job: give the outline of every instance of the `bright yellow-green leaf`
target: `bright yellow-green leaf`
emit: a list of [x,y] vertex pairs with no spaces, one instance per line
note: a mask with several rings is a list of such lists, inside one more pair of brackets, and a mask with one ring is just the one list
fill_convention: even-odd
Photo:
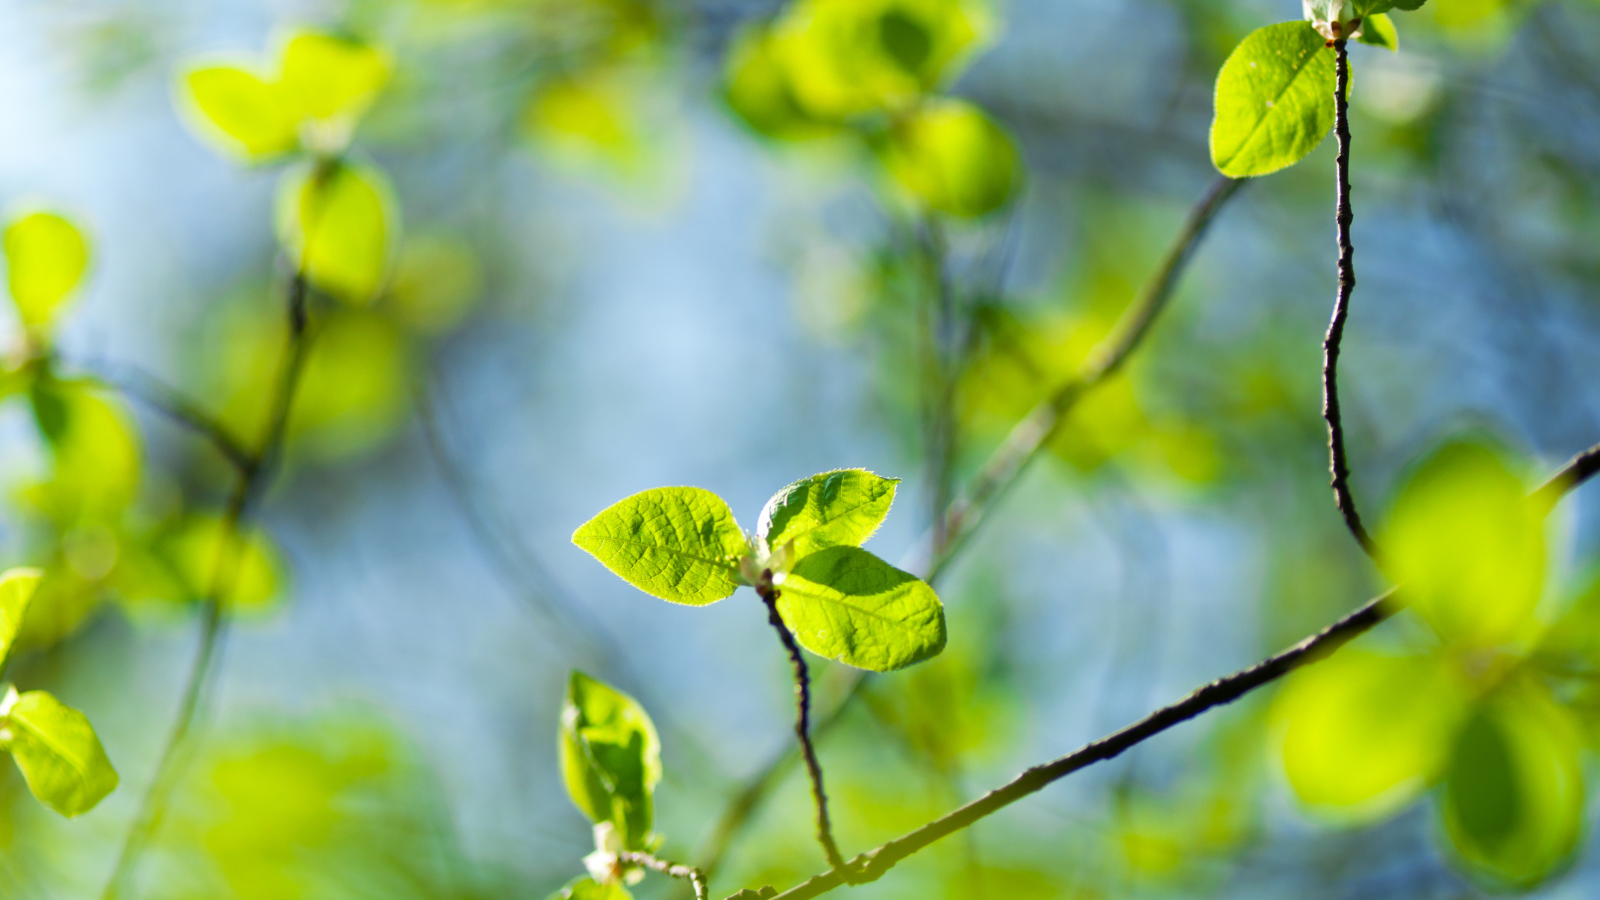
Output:
[[62,704],[47,692],[33,691],[18,695],[13,688],[0,705],[0,748],[11,753],[35,797],[64,816],[77,816],[91,809],[117,787],[119,779],[91,725],[83,714]]
[[881,153],[887,170],[897,182],[930,209],[961,217],[979,217],[1008,203],[1021,182],[1021,162],[1011,138],[979,108],[963,101],[949,99],[927,104],[896,125]]
[[572,671],[563,705],[559,751],[563,775],[570,798],[596,825],[609,822],[616,828],[625,849],[642,850],[648,846],[653,819],[652,794],[662,775],[659,738],[647,712],[633,698],[579,672]]
[[812,653],[877,673],[902,668],[937,655],[946,645],[944,609],[933,589],[915,576],[894,568],[867,551],[855,547],[835,546],[800,558],[782,582],[777,610],[800,644]]
[[266,533],[252,529],[241,540],[225,528],[222,516],[215,514],[190,515],[163,543],[166,554],[182,580],[188,595],[178,599],[194,601],[210,597],[221,584],[218,577],[219,570],[232,582],[224,601],[231,607],[243,611],[259,611],[271,604],[280,594],[284,567],[280,555]]
[[310,32],[300,32],[291,36],[284,45],[281,60],[281,90],[286,102],[300,114],[318,119],[358,116],[366,110],[389,81],[392,65],[384,52],[368,45],[334,36]]
[[1492,645],[1521,637],[1532,625],[1532,617],[1541,595],[1546,563],[1544,524],[1538,510],[1525,499],[1525,486],[1496,452],[1480,444],[1457,442],[1439,447],[1422,462],[1400,492],[1377,537],[1384,569],[1401,587],[1404,597],[1446,640],[1474,645]]
[[451,236],[409,237],[402,251],[387,299],[389,306],[408,328],[429,335],[445,333],[459,323],[479,298],[482,287],[482,272],[477,256],[467,241]]
[[324,460],[344,459],[365,451],[387,439],[404,420],[408,407],[409,346],[405,337],[389,320],[368,311],[343,309],[327,316],[320,324],[308,358],[290,420],[290,433],[297,446]]
[[126,508],[136,496],[140,477],[141,451],[133,419],[119,399],[90,381],[36,380],[31,395],[36,419],[53,452],[55,468],[48,482],[27,490],[26,497],[40,512],[67,527],[82,517],[103,517]]
[[1568,712],[1555,704],[1543,685],[1518,681],[1488,698],[1464,727],[1456,741],[1439,810],[1453,848],[1470,871],[1494,887],[1527,890],[1557,871],[1575,851],[1582,828],[1585,798],[1577,728]]
[[13,568],[0,575],[0,672],[3,670],[25,617],[26,611],[36,592],[43,574],[41,570],[33,568]]
[[577,529],[572,539],[575,544],[594,556],[615,574],[649,594],[668,601],[698,606],[724,599],[737,589],[738,562],[750,548],[726,502],[712,492],[692,487],[654,488],[631,496],[607,508]]
[[1372,821],[1388,816],[1416,799],[1443,771],[1454,735],[1469,705],[1469,690],[1447,658],[1430,656],[1388,656],[1346,647],[1328,659],[1293,673],[1275,700],[1273,715],[1283,739],[1281,754],[1289,785],[1313,813],[1340,821]]
[[32,330],[50,325],[62,303],[79,283],[89,264],[89,245],[78,228],[66,218],[55,213],[39,211],[15,218],[5,228],[3,241],[6,260],[9,291],[25,325]]
[[278,84],[240,66],[228,65],[210,65],[190,69],[180,77],[177,90],[180,108],[203,139],[245,162],[260,162],[292,152],[299,147],[299,115]]
[[1213,163],[1224,174],[1237,178],[1265,175],[1298,162],[1321,142],[1334,125],[1335,64],[1333,51],[1326,48],[1324,39],[1307,21],[1296,21],[1267,26],[1246,37],[1224,63],[1216,84],[1215,115],[1210,138]]
[[742,33],[729,51],[725,77],[725,95],[730,107],[753,129],[770,137],[788,140],[808,139],[838,133],[839,123],[815,119],[799,104],[779,37],[766,24],[758,24]]
[[391,249],[399,229],[399,213],[392,189],[382,172],[370,166],[343,163],[298,169],[287,174],[279,189],[278,220],[281,238],[295,264],[302,267],[312,284],[348,303],[360,306],[370,302],[383,286],[388,273]]
[[1379,13],[1364,17],[1362,25],[1362,33],[1359,39],[1362,43],[1385,48],[1397,52],[1399,48],[1399,39],[1397,30],[1391,18],[1387,14]]
[[891,507],[899,479],[888,479],[862,469],[846,469],[819,474],[788,485],[770,499],[761,513],[757,530],[775,551],[792,541],[796,559],[830,546],[859,546],[874,533]]
[[632,900],[632,895],[622,884],[597,882],[590,877],[584,876],[571,881],[559,891],[551,895],[547,900]]
[[16,641],[18,646],[51,647],[77,632],[101,606],[104,598],[104,589],[99,580],[82,577],[66,560],[56,560],[49,565],[29,607]]

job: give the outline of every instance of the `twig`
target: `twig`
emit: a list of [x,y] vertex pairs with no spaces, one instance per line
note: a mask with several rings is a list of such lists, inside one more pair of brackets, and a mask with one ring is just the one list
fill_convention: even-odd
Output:
[[215,668],[225,630],[225,605],[233,589],[240,556],[241,530],[274,475],[280,458],[292,404],[310,345],[307,323],[307,282],[303,270],[291,278],[288,294],[288,332],[284,361],[279,371],[266,431],[258,452],[250,456],[226,508],[211,586],[202,604],[200,640],[173,727],[161,754],[155,774],[135,816],[103,895],[103,900],[115,900],[129,887],[139,859],[158,831],[171,793],[180,781],[185,767],[181,761],[203,695]]
[[111,365],[85,365],[87,369],[103,382],[126,396],[143,404],[206,440],[237,469],[242,472],[252,466],[252,455],[218,418],[210,414],[197,402],[153,375],[130,363]]
[[1323,384],[1324,392],[1323,415],[1328,425],[1331,483],[1339,511],[1354,538],[1370,556],[1375,552],[1374,544],[1362,522],[1349,486],[1350,475],[1337,384],[1337,370],[1343,334],[1348,317],[1350,300],[1356,284],[1351,233],[1353,214],[1349,173],[1350,133],[1348,119],[1348,100],[1349,67],[1346,41],[1338,39],[1332,43],[1336,53],[1335,130],[1338,139],[1336,216],[1338,245],[1338,286],[1335,306],[1324,342]]
[[1591,478],[1600,473],[1600,443],[1573,457],[1566,465],[1536,490],[1532,496],[1533,502],[1549,508],[1566,493]]
[[810,707],[810,690],[808,669],[798,644],[776,609],[780,591],[769,583],[770,574],[766,574],[757,590],[769,613],[769,622],[777,632],[789,655],[795,674],[797,705],[797,716],[794,728],[810,779],[816,810],[817,837],[822,846],[831,869],[845,882],[845,862],[834,840],[828,813],[822,773],[811,738],[809,725]]
[[1062,382],[1017,425],[976,474],[965,497],[952,505],[943,518],[944,547],[931,557],[929,579],[938,577],[980,525],[986,512],[1009,488],[1063,426],[1070,411],[1083,396],[1117,373],[1145,337],[1169,302],[1179,280],[1216,215],[1247,181],[1221,177],[1210,187],[1191,212],[1183,228],[1147,287],[1119,322],[1112,334],[1094,351],[1075,375]]
[[617,858],[624,863],[648,868],[671,877],[689,881],[698,900],[708,900],[709,894],[707,878],[702,870],[686,865],[662,860],[651,854],[631,851],[618,854]]

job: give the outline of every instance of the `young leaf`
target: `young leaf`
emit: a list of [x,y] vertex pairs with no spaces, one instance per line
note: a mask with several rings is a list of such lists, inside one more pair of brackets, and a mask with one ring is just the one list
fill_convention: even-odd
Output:
[[6,225],[3,241],[10,293],[25,325],[31,329],[49,325],[61,304],[79,282],[88,266],[89,251],[87,242],[79,230],[67,219],[54,213],[40,211],[23,216]]
[[897,123],[880,153],[887,171],[899,184],[928,208],[957,217],[976,218],[1002,207],[1013,197],[1022,182],[1021,161],[1011,137],[978,107],[960,100],[948,99],[925,103],[918,111]]
[[42,570],[34,568],[13,568],[0,575],[0,672],[3,670],[20,628],[28,606],[35,594],[43,574]]
[[884,478],[862,469],[848,469],[818,474],[788,485],[771,498],[761,512],[757,531],[775,549],[793,540],[795,559],[831,546],[859,546],[877,529],[892,504],[899,479]]
[[571,800],[596,824],[611,822],[628,850],[641,850],[647,847],[653,816],[651,794],[661,775],[659,738],[648,715],[633,698],[573,670],[563,705],[559,751],[563,775]]
[[547,900],[632,900],[632,895],[623,885],[613,883],[603,884],[587,876],[571,881],[559,891],[551,895]]
[[1495,451],[1476,443],[1454,442],[1437,449],[1422,462],[1400,492],[1377,537],[1384,570],[1401,586],[1410,604],[1445,640],[1477,646],[1495,645],[1518,638],[1529,626],[1542,592],[1546,561],[1543,517],[1524,497],[1525,487]]
[[1306,21],[1296,21],[1267,26],[1246,37],[1224,63],[1217,82],[1215,100],[1216,110],[1210,138],[1213,162],[1223,174],[1237,178],[1265,175],[1298,162],[1320,143],[1334,125],[1335,64],[1333,51],[1326,48],[1324,38]]
[[21,770],[34,796],[64,816],[75,816],[86,812],[117,787],[119,779],[91,725],[83,714],[62,704],[47,692],[34,691],[17,695],[14,688],[0,705],[0,748],[10,752]]
[[325,34],[302,32],[291,37],[283,47],[280,82],[284,97],[302,115],[322,119],[338,116],[358,116],[366,110],[390,79],[390,63],[385,53],[364,44]]
[[1388,49],[1397,52],[1399,48],[1399,41],[1397,29],[1390,17],[1381,13],[1370,15],[1363,19],[1362,32],[1359,40],[1363,43]]
[[277,84],[266,81],[251,71],[231,64],[195,67],[180,76],[177,89],[180,109],[205,140],[246,162],[257,163],[292,152],[299,147],[299,117]]
[[1575,850],[1582,828],[1585,798],[1578,734],[1570,713],[1555,704],[1543,684],[1515,683],[1488,699],[1460,733],[1455,745],[1439,811],[1451,843],[1470,871],[1493,888],[1526,890],[1546,879],[1563,865]]
[[576,530],[571,540],[608,567],[614,573],[650,595],[672,602],[698,606],[724,599],[737,589],[737,562],[748,551],[746,539],[725,502],[715,494],[697,487],[654,488],[631,496],[607,508]]
[[858,668],[881,672],[902,668],[936,655],[944,648],[946,637],[943,607],[933,589],[915,576],[892,567],[864,549],[839,546],[822,550],[798,560],[781,585],[778,611],[801,645],[812,652]]
[[386,279],[394,236],[398,229],[398,208],[386,177],[373,167],[341,163],[327,167],[311,166],[286,174],[278,198],[278,227],[285,247],[313,284],[353,305],[364,305],[374,298]]

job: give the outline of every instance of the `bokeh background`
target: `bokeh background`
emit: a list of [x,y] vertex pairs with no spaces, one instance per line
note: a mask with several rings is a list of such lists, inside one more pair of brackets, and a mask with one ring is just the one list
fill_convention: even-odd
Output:
[[[5,1],[0,10],[0,204],[64,209],[92,239],[93,267],[56,339],[63,371],[125,382],[143,371],[239,423],[261,414],[260,374],[277,346],[285,267],[273,223],[280,165],[243,166],[208,144],[175,104],[177,72],[207,55],[261,56],[293,26],[355,36],[390,53],[394,75],[355,135],[353,154],[388,173],[399,221],[382,296],[360,310],[318,297],[317,314],[337,322],[306,380],[286,464],[260,515],[270,562],[236,612],[187,774],[139,876],[137,896],[153,898],[541,898],[581,872],[590,828],[564,795],[555,757],[560,695],[574,666],[635,694],[661,727],[666,775],[656,800],[664,857],[704,861],[732,797],[792,740],[789,666],[750,591],[704,609],[677,608],[638,593],[568,542],[573,528],[616,499],[651,486],[693,484],[723,494],[747,528],[771,492],[812,472],[855,466],[906,479],[873,551],[915,566],[936,507],[963,486],[1010,427],[1076,367],[1150,276],[1192,206],[1216,180],[1207,150],[1212,84],[1226,53],[1253,28],[1301,16],[1295,0],[1015,0],[960,5],[972,34],[910,93],[962,99],[991,119],[1018,159],[967,196],[932,200],[894,170],[894,130],[870,108],[827,120],[747,73],[784,4],[727,0]],[[1245,186],[1219,215],[1168,311],[1122,375],[1086,401],[941,579],[951,638],[941,659],[873,682],[820,741],[842,846],[858,853],[1315,630],[1384,587],[1343,529],[1327,491],[1319,347],[1334,293],[1332,143],[1297,167]],[[1600,7],[1584,0],[1437,0],[1397,19],[1402,52],[1353,47],[1358,283],[1343,360],[1356,496],[1378,518],[1411,463],[1451,435],[1494,435],[1533,480],[1600,436],[1600,66]],[[853,892],[868,897],[1474,897],[1491,888],[1459,863],[1426,801],[1359,824],[1327,821],[1286,788],[1267,691],[1056,785]],[[8,673],[90,714],[124,784],[88,816],[65,821],[32,801],[15,770],[0,772],[0,897],[97,897],[168,732],[196,643],[196,589],[113,578],[138,534],[169,547],[221,507],[232,473],[207,445],[146,406],[109,392],[138,459],[129,502],[95,532],[42,516],[29,491],[53,478],[51,455],[21,398],[0,406],[1,547],[6,563],[50,565],[60,606]],[[823,868],[801,771],[791,766],[727,847],[712,890],[793,883]],[[1577,495],[1554,516],[1551,604],[1584,592],[1598,538],[1592,496]],[[1542,897],[1592,896],[1596,854],[1582,850],[1533,889]],[[651,875],[638,897],[686,897],[684,885]],[[818,661],[820,705],[845,682]]]

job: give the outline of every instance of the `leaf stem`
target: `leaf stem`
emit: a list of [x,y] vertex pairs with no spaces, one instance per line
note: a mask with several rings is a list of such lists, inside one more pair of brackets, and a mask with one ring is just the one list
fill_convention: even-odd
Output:
[[789,655],[794,670],[797,705],[797,716],[794,728],[810,780],[816,809],[817,836],[833,873],[837,875],[841,883],[852,883],[852,879],[847,877],[846,864],[835,842],[828,813],[822,772],[810,734],[810,684],[808,668],[797,642],[778,612],[777,605],[781,592],[769,582],[769,574],[755,588],[768,609],[769,622],[778,634]]
[[181,781],[186,766],[184,756],[202,699],[216,669],[226,625],[225,604],[237,577],[244,526],[269,485],[280,460],[290,412],[310,346],[307,305],[308,285],[304,271],[299,271],[290,280],[287,300],[288,330],[285,351],[272,396],[267,428],[257,452],[250,455],[226,507],[211,585],[202,603],[199,643],[169,737],[163,748],[152,781],[134,817],[102,899],[115,900],[129,891],[140,858],[158,833],[171,793]]
[[1335,128],[1338,144],[1336,163],[1337,182],[1336,215],[1338,247],[1338,283],[1335,307],[1324,342],[1323,385],[1324,392],[1323,415],[1328,427],[1331,483],[1337,506],[1347,527],[1357,542],[1369,556],[1375,553],[1374,543],[1361,520],[1349,484],[1350,474],[1337,383],[1337,370],[1342,341],[1356,280],[1351,232],[1353,221],[1349,164],[1351,137],[1348,119],[1348,87],[1350,74],[1346,40],[1332,41],[1336,57]]
[[100,380],[118,392],[145,405],[180,426],[187,428],[211,444],[236,469],[242,472],[252,466],[253,456],[245,446],[222,422],[177,388],[168,384],[133,364],[86,366]]
[[700,869],[660,859],[649,853],[628,851],[618,854],[618,859],[624,863],[648,868],[671,877],[686,880],[690,883],[698,900],[709,900],[709,890],[706,876]]

